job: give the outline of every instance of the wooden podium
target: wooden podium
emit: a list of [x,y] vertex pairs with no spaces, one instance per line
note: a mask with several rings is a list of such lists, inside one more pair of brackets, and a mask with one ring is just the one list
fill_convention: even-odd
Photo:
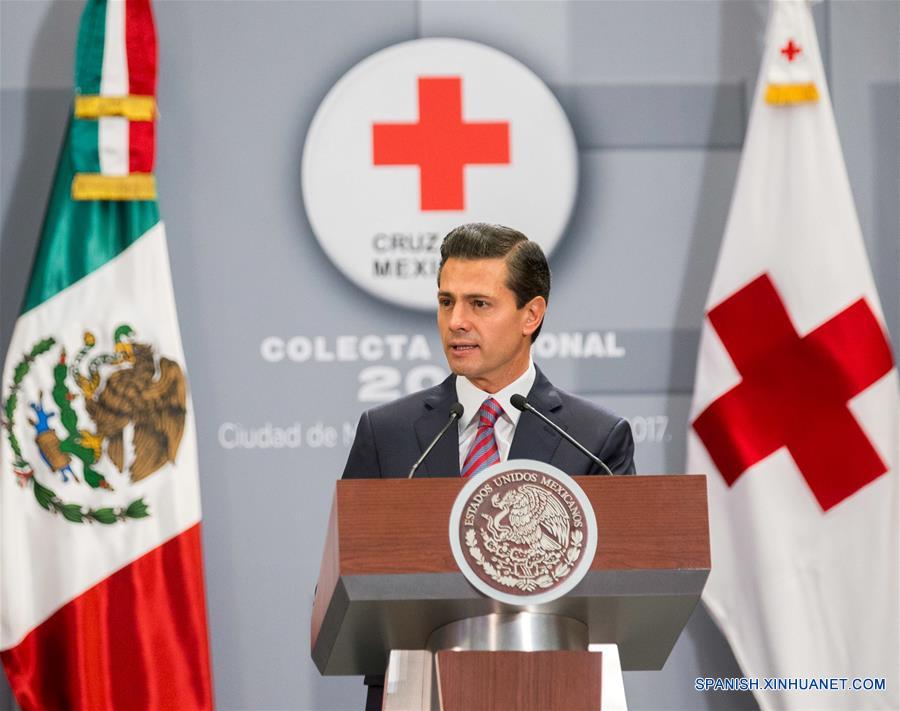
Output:
[[453,502],[466,480],[455,478],[342,480],[337,482],[311,620],[311,654],[322,675],[381,675],[389,666],[384,708],[464,709],[601,708],[601,655],[587,651],[588,644],[617,644],[622,670],[660,670],[699,599],[710,569],[706,484],[705,476],[664,475],[658,476],[575,477],[594,507],[598,528],[598,546],[589,572],[567,596],[529,609],[498,603],[477,591],[458,570],[449,545],[448,522]]

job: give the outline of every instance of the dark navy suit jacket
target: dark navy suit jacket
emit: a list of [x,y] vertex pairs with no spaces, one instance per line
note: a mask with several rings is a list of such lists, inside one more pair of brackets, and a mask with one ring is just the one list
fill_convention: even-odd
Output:
[[[411,467],[449,418],[449,408],[457,400],[454,374],[439,385],[366,411],[361,417],[342,478],[373,478],[406,477]],[[628,422],[584,399],[555,388],[537,368],[535,383],[527,396],[529,402],[597,456],[616,474],[634,474],[632,433]],[[518,420],[508,459],[532,459],[548,463],[573,476],[600,473],[600,467],[531,413],[523,412]],[[457,430],[451,428],[417,470],[415,477],[459,477],[459,450]]]

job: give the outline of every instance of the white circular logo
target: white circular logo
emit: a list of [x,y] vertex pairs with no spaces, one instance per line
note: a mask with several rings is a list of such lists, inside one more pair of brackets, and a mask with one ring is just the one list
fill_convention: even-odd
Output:
[[520,606],[542,604],[563,596],[578,584],[590,568],[597,547],[597,526],[593,509],[585,493],[573,479],[558,469],[542,462],[521,459],[512,460],[489,467],[469,479],[456,498],[451,513],[449,527],[450,544],[457,564],[471,584],[487,596],[504,603]]
[[452,228],[467,222],[500,223],[520,230],[550,253],[564,231],[574,203],[577,180],[577,151],[572,129],[559,103],[541,80],[521,63],[488,46],[457,39],[422,39],[391,46],[363,60],[338,81],[321,104],[307,133],[302,162],[302,188],[307,213],[314,233],[328,256],[347,277],[369,292],[394,303],[415,308],[436,307],[436,278],[440,241]]

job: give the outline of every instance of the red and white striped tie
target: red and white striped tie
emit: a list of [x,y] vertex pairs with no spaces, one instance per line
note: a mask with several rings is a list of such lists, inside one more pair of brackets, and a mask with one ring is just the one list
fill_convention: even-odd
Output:
[[500,461],[499,450],[494,433],[494,426],[497,420],[504,411],[494,398],[488,398],[482,405],[478,412],[479,420],[479,425],[474,441],[465,458],[461,473],[461,477],[468,477],[480,471],[486,467]]

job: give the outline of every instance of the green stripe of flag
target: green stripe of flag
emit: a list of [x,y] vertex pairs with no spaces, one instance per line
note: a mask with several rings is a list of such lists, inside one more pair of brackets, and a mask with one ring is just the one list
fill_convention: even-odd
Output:
[[70,146],[72,163],[76,172],[93,173],[100,173],[99,144],[99,121],[95,119],[72,119],[71,123]]
[[106,27],[106,12],[107,4],[106,0],[100,0],[95,2],[88,2],[83,13],[79,30],[75,65],[74,82],[76,93],[96,95],[100,93]]
[[71,198],[71,185],[74,174],[72,155],[74,149],[72,123],[88,123],[71,119],[60,156],[38,248],[22,312],[27,312],[100,267],[118,255],[159,221],[157,201],[76,201]]

